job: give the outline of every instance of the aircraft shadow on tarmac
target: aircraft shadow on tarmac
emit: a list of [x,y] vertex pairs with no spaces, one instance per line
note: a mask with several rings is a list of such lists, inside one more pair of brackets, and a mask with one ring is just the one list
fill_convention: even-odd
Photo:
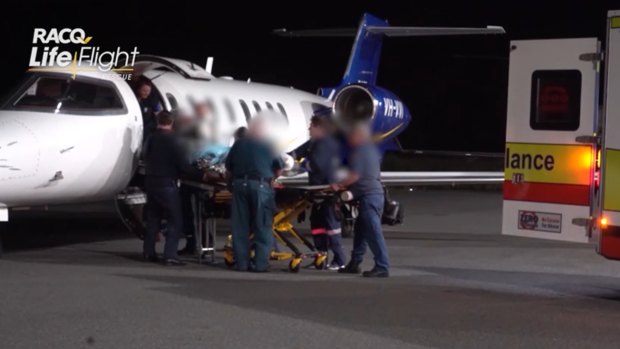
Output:
[[35,217],[18,217],[9,221],[4,228],[3,235],[4,248],[6,252],[54,247],[82,243],[120,239],[135,238],[127,231],[118,218],[102,215],[91,216],[73,215],[42,215]]

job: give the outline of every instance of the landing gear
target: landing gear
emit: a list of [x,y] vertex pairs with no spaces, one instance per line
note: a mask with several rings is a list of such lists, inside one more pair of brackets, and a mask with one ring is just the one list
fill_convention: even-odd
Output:
[[134,234],[140,239],[144,239],[145,229],[143,221],[143,209],[146,202],[146,195],[139,187],[129,187],[122,193],[117,196],[116,205],[117,212],[123,223],[130,232]]

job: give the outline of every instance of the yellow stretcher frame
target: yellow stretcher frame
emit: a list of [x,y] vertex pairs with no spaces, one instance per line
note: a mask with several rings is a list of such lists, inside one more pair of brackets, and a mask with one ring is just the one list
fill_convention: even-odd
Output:
[[[270,259],[279,261],[290,260],[288,267],[289,271],[295,273],[300,271],[303,260],[309,258],[313,258],[312,265],[317,269],[325,269],[327,265],[327,254],[316,250],[316,247],[310,241],[297,231],[292,223],[300,214],[312,206],[312,202],[306,198],[301,198],[291,205],[284,208],[275,214],[273,218],[272,231],[275,239],[286,246],[290,250],[289,252],[275,251],[271,252]],[[231,236],[229,236],[229,240],[224,249],[224,258],[226,265],[231,266],[235,263],[231,240]],[[304,253],[294,244],[292,240],[296,240],[304,245],[310,252]],[[291,239],[286,235],[290,235]]]
[[[275,251],[271,252],[270,259],[279,261],[286,260],[290,260],[288,270],[295,273],[299,272],[304,259],[313,258],[313,266],[318,269],[325,269],[327,265],[327,253],[317,251],[316,246],[296,230],[292,222],[303,212],[312,206],[313,203],[308,196],[303,196],[279,211],[274,215],[272,225],[272,232],[276,240],[284,245],[290,250],[289,252]],[[211,184],[189,181],[185,181],[185,183],[212,193],[211,199],[216,203],[229,203],[232,199],[232,194],[227,190],[223,190],[224,186],[221,182],[215,185]],[[231,237],[230,235],[224,249],[224,261],[227,266],[232,267],[235,263]],[[309,189],[320,190],[321,194],[329,195],[325,186],[308,186],[300,189]],[[293,242],[293,240],[300,242],[310,251],[304,254]],[[200,246],[199,257],[205,251],[214,252],[214,246],[208,246],[204,248]],[[202,244],[203,236],[202,232],[199,232],[199,245]],[[215,235],[215,228],[213,225],[211,234]],[[211,242],[215,244],[214,237]],[[215,218],[207,218],[212,220]],[[290,235],[292,239],[287,236]]]

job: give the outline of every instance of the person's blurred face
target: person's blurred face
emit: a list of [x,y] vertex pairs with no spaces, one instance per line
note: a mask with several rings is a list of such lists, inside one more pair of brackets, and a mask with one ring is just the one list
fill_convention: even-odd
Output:
[[208,113],[208,106],[205,104],[199,104],[195,106],[194,111],[196,117],[200,119],[203,119],[207,117]]
[[322,128],[318,126],[311,124],[310,123],[309,131],[309,135],[311,139],[316,139],[322,137],[324,134],[324,132]]
[[62,87],[60,81],[50,80],[45,80],[38,84],[37,91],[37,95],[40,96],[52,98],[56,98],[61,97],[62,93]]
[[365,142],[368,138],[366,132],[362,130],[354,130],[349,134],[348,139],[349,144],[353,146],[357,146]]
[[351,146],[355,146],[358,145],[358,138],[355,132],[351,132],[347,137],[348,142]]
[[148,98],[151,93],[151,86],[148,85],[148,84],[144,84],[140,86],[138,90],[138,96],[140,99],[144,99]]
[[264,121],[261,119],[256,118],[251,120],[250,124],[248,126],[248,135],[253,138],[258,139],[260,139],[264,138],[265,134],[264,129]]
[[190,115],[184,114],[180,114],[176,119],[176,124],[179,125],[187,125],[191,123],[192,122],[192,118]]

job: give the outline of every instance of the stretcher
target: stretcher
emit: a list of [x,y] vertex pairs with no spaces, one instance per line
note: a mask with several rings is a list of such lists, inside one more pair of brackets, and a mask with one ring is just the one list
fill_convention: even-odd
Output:
[[[327,186],[314,186],[295,184],[290,184],[285,187],[276,188],[276,213],[273,218],[272,230],[275,241],[274,249],[271,253],[271,259],[280,261],[289,260],[288,270],[292,272],[299,272],[304,260],[312,260],[308,266],[322,269],[326,267],[327,261],[327,255],[317,250],[315,246],[295,228],[294,223],[301,214],[311,207],[313,203],[325,200],[339,200],[339,196]],[[181,183],[196,189],[192,196],[192,206],[194,213],[194,221],[196,232],[196,254],[199,263],[216,261],[217,219],[230,218],[229,209],[232,195],[226,188],[226,183],[219,178],[205,182],[182,180]],[[117,207],[127,227],[139,236],[144,224],[135,218],[141,216],[132,213],[132,207],[143,206],[146,201],[146,195],[136,187],[134,192],[119,195],[117,202]],[[223,249],[225,265],[231,266],[235,264],[230,235]],[[277,244],[284,245],[288,251],[281,251]]]
[[[333,200],[336,196],[334,192],[330,192],[326,190],[326,186],[308,186],[304,187],[298,187],[293,189],[285,188],[276,189],[276,201],[277,211],[273,218],[272,231],[276,243],[270,255],[270,259],[280,261],[289,260],[288,270],[295,273],[300,271],[304,260],[310,259],[311,263],[307,266],[319,269],[325,269],[327,265],[327,254],[317,250],[313,243],[310,241],[295,228],[293,222],[316,202],[326,200]],[[227,266],[233,266],[235,262],[232,244],[230,235],[224,249],[224,260]],[[278,243],[284,245],[289,251],[281,251],[277,245]],[[295,243],[300,243],[303,247],[298,247]]]

